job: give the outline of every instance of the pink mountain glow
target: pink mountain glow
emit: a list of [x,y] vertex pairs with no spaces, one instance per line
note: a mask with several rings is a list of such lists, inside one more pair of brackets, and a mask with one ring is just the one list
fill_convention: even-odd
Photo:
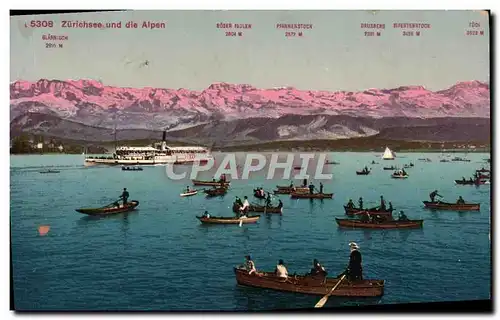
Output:
[[179,123],[178,119],[185,119],[181,122],[193,124],[209,120],[215,114],[224,119],[258,117],[270,117],[275,118],[288,114],[343,114],[370,117],[404,116],[409,117],[445,117],[449,116],[472,117],[490,117],[490,93],[489,84],[477,81],[460,82],[445,90],[433,92],[421,86],[404,86],[392,89],[370,89],[360,92],[298,90],[292,87],[265,89],[256,88],[250,85],[242,84],[214,83],[201,92],[184,89],[146,88],[130,88],[107,86],[96,80],[52,80],[42,79],[36,82],[17,81],[10,84],[11,112],[14,116],[28,112],[54,113],[65,118],[70,118],[77,121],[95,124],[91,117],[99,117],[118,112],[125,116],[129,114],[143,114],[147,123],[153,114],[164,118],[161,123]]

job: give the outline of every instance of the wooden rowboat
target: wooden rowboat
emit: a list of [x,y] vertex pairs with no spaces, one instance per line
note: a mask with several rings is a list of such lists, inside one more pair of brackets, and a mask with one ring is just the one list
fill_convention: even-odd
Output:
[[113,206],[109,206],[98,208],[84,208],[76,209],[77,212],[89,215],[102,216],[115,214],[127,212],[134,210],[139,204],[139,201],[135,200],[128,202],[125,206],[121,205],[121,203],[119,207]]
[[383,170],[397,170],[397,168],[392,166],[390,167],[383,167]]
[[371,170],[369,171],[356,171],[356,174],[359,175],[366,175],[370,174]]
[[300,193],[304,193],[309,192],[309,188],[307,187],[285,187],[277,186],[278,190],[274,190],[274,194],[283,194]]
[[[234,268],[237,284],[239,285],[276,290],[281,291],[298,293],[323,296],[329,293],[333,287],[337,284],[340,279],[336,278],[328,278],[316,277],[309,276],[291,275],[285,280],[278,277],[272,272],[260,272],[249,275],[247,270],[238,268]],[[344,280],[331,294],[331,296],[358,297],[378,297],[384,295],[384,280],[378,280],[366,279],[368,280],[355,281],[351,282]]]
[[329,199],[333,198],[333,193],[325,194],[327,193],[318,193],[314,194],[308,193],[291,193],[291,198],[294,199]]
[[409,175],[396,175],[392,174],[391,177],[391,178],[396,179],[405,179],[409,177]]
[[192,180],[193,185],[198,186],[222,186],[220,185],[227,187],[230,185],[230,181],[225,182],[213,181],[206,181],[196,180]]
[[259,219],[261,215],[258,215],[249,217],[243,219],[236,217],[211,217],[209,218],[197,216],[196,218],[202,222],[204,224],[239,224],[240,222],[244,224],[256,223]]
[[437,202],[423,201],[424,204],[426,208],[438,210],[462,211],[479,211],[480,209],[480,204],[471,204],[473,203],[465,204],[448,203],[444,202]]
[[210,189],[204,190],[204,192],[207,196],[208,197],[222,196],[226,194],[227,193],[227,189],[225,188],[217,188],[215,189]]
[[186,197],[196,195],[198,191],[196,190],[192,190],[194,191],[190,191],[185,193],[181,193],[180,196],[182,197]]
[[383,222],[373,222],[365,221],[350,219],[342,219],[336,218],[336,222],[340,227],[349,228],[379,229],[401,229],[418,228],[422,228],[423,224],[423,220],[405,220],[407,221],[399,220],[387,220]]
[[60,173],[60,171],[56,170],[52,170],[51,169],[47,170],[38,172],[42,174],[53,173]]
[[258,212],[273,213],[277,213],[282,214],[283,210],[283,208],[277,207],[268,207],[256,205],[250,205],[249,210],[249,212]]
[[477,185],[490,184],[488,183],[489,181],[487,180],[483,180],[477,181],[473,180],[473,181],[468,180],[462,181],[464,180],[454,180],[455,183],[459,185]]
[[344,205],[345,213],[350,216],[363,215],[369,214],[372,215],[379,215],[383,216],[392,215],[392,210],[378,211],[380,210],[374,209],[366,209],[354,208],[350,208]]

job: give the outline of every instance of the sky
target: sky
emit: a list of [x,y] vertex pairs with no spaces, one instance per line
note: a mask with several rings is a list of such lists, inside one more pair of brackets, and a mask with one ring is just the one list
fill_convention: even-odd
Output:
[[[393,88],[405,85],[422,85],[431,90],[445,89],[461,81],[489,81],[489,35],[488,16],[480,11],[131,11],[115,12],[11,17],[11,36],[10,43],[11,61],[10,80],[36,81],[40,79],[96,79],[106,85],[124,87],[150,87],[201,90],[216,82],[247,84],[260,88],[291,86],[301,90],[358,91],[373,88]],[[98,22],[122,22],[122,29],[78,29],[61,27],[62,20]],[[313,24],[313,29],[303,30],[303,37],[285,37],[285,30],[276,28],[277,23],[296,23]],[[244,23],[253,24],[250,30],[230,30],[243,32],[243,37],[226,37],[225,30],[215,27],[218,22]],[[402,36],[402,29],[396,29],[391,25],[398,23],[430,23],[431,29],[421,29],[421,36]],[[361,29],[361,23],[373,23],[386,24],[379,37],[366,37],[363,32],[375,30]],[[465,36],[471,21],[478,21],[485,36]],[[53,28],[33,28],[25,27],[32,20],[50,20],[55,23]],[[160,21],[166,23],[166,28],[153,30],[140,28],[143,21]],[[66,41],[44,41],[42,35],[67,35]],[[128,29],[124,26],[129,20],[139,23],[138,29]],[[63,43],[63,48],[45,48],[47,43]]]

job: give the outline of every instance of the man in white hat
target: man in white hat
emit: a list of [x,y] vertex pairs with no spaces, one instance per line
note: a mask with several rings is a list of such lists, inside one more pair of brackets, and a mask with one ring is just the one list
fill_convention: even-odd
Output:
[[340,277],[345,274],[346,274],[349,281],[352,281],[363,280],[362,271],[362,257],[360,252],[359,251],[359,246],[354,242],[350,242],[349,244],[351,253],[350,256],[349,264],[346,270],[341,274],[338,276]]

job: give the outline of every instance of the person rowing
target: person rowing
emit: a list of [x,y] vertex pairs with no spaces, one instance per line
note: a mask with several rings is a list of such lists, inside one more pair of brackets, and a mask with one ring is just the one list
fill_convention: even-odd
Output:
[[363,201],[362,197],[360,197],[358,203],[360,211],[361,210],[363,209]]
[[310,195],[311,194],[315,193],[314,192],[315,186],[311,183],[309,186]]
[[392,212],[394,210],[393,207],[392,202],[389,202],[389,206],[388,211]]
[[459,204],[465,204],[465,200],[461,197],[463,196],[459,196],[459,197],[456,203]]
[[320,194],[323,194],[323,186],[322,182],[320,182],[319,191]]
[[203,215],[203,217],[208,218],[210,218],[210,213],[209,215],[208,211],[205,211]]
[[265,203],[265,205],[266,207],[270,207],[271,205],[271,196],[269,192],[267,195],[267,197]]
[[348,280],[351,281],[363,280],[362,269],[362,256],[359,251],[359,247],[355,242],[349,243],[350,249],[350,257],[348,266],[344,272],[337,276],[339,278],[344,275],[346,275]]
[[291,181],[289,187],[290,188],[294,188],[294,184],[293,181]]
[[308,183],[308,180],[305,178],[303,181],[303,187],[307,187]]
[[438,194],[438,190],[434,190],[433,192],[429,194],[429,196],[431,200],[432,203],[436,202],[435,201],[435,197],[437,196],[442,197],[442,196]]
[[277,207],[281,209],[283,206],[283,204],[280,198],[279,201],[279,202]]
[[363,170],[364,173],[368,173],[369,172],[367,166],[365,166]]
[[379,211],[386,211],[386,207],[384,198],[382,197],[384,196],[380,196],[380,202]]

